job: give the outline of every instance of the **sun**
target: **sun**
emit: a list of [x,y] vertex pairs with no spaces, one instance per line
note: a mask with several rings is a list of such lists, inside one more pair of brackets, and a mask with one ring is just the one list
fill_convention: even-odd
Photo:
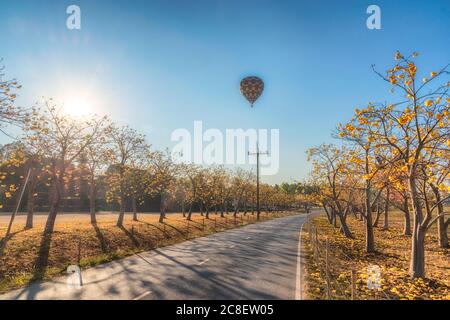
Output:
[[69,114],[73,116],[80,117],[90,114],[93,111],[91,103],[89,99],[85,97],[81,97],[80,96],[76,97],[71,97],[65,100],[64,107],[65,111]]

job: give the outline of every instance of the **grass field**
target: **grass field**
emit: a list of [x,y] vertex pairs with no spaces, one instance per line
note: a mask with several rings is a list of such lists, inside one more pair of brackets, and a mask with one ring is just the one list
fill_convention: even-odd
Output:
[[[319,241],[319,255],[313,251],[312,245],[315,241],[313,236],[311,240],[306,225],[302,237],[306,250],[308,293],[309,299],[327,299],[326,265],[325,256],[327,238],[329,243],[328,258],[329,271],[328,275],[331,299],[351,299],[351,270],[356,270],[356,299],[450,299],[450,250],[438,248],[436,226],[429,230],[426,239],[426,273],[428,278],[424,280],[413,280],[408,275],[411,241],[410,237],[402,235],[403,217],[400,212],[391,212],[389,218],[389,230],[382,230],[383,221],[374,229],[377,253],[367,255],[364,251],[365,238],[364,223],[352,217],[348,217],[348,224],[356,239],[347,239],[338,230],[328,223],[325,216],[315,217],[310,223],[316,227]],[[370,275],[369,266],[379,266],[381,270],[381,287],[377,289],[368,289],[367,280]]]
[[[35,228],[24,231],[25,219],[24,215],[19,215],[15,221],[12,234],[8,240],[3,254],[0,258],[0,292],[23,286],[32,281],[37,281],[49,279],[64,272],[69,265],[76,264],[84,268],[128,256],[138,252],[145,251],[194,238],[256,222],[256,216],[250,213],[246,215],[240,214],[235,219],[231,213],[223,218],[215,214],[210,214],[210,219],[205,219],[197,213],[193,214],[192,221],[188,221],[179,213],[169,213],[164,224],[158,222],[159,214],[152,213],[144,214],[139,214],[139,221],[133,221],[131,214],[127,213],[123,229],[116,226],[117,214],[111,213],[101,213],[97,215],[97,225],[91,225],[89,214],[81,213],[68,213],[58,215],[54,231],[51,238],[48,253],[48,258],[44,266],[37,267],[42,238],[43,229],[47,214],[37,214],[35,220]],[[292,212],[278,212],[269,214],[261,213],[261,221],[294,214]],[[8,215],[3,214],[0,218],[0,240],[4,237],[9,219]]]

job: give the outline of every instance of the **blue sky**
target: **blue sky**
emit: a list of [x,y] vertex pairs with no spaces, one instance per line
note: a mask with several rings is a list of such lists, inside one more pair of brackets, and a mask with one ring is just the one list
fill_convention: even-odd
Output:
[[[388,87],[373,74],[370,65],[375,64],[383,71],[392,64],[394,51],[420,52],[419,66],[428,72],[450,62],[450,4],[449,0],[435,1],[320,1],[216,0],[80,1],[0,0],[0,57],[4,58],[7,76],[17,78],[23,86],[18,102],[21,106],[29,106],[41,96],[63,99],[71,92],[87,92],[97,113],[108,114],[117,122],[130,125],[147,135],[149,142],[158,149],[172,146],[169,134],[178,127],[193,130],[193,120],[202,120],[205,128],[280,128],[280,170],[278,175],[263,178],[270,183],[305,178],[309,170],[305,155],[306,148],[333,140],[330,134],[338,122],[350,118],[354,108],[363,106],[369,101],[389,100]],[[263,95],[252,110],[239,93],[239,80],[245,75],[259,75],[266,83]],[[66,27],[66,7],[71,4],[79,4],[82,14],[82,29],[70,31]],[[382,30],[366,29],[366,9],[371,3],[381,7]]]

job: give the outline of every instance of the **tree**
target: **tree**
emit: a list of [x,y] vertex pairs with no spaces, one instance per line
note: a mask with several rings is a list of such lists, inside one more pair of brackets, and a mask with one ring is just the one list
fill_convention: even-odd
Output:
[[106,131],[109,126],[108,121],[106,121],[99,127],[96,140],[86,146],[85,151],[81,155],[85,160],[88,175],[89,193],[89,203],[91,223],[94,224],[97,222],[96,217],[96,205],[97,179],[106,169],[108,158],[108,148]]
[[15,200],[15,195],[19,189],[18,186],[23,184],[24,177],[27,173],[24,167],[28,160],[19,143],[13,143],[2,146],[0,150],[0,180],[1,184],[0,188],[2,195],[2,201],[0,204],[1,209],[8,201]]
[[403,212],[404,216],[404,223],[403,234],[409,236],[411,235],[411,223],[410,204],[407,182],[407,177],[398,161],[397,163],[392,163],[390,170],[390,173],[388,177],[388,181],[392,195],[390,201],[391,204],[398,209]]
[[240,168],[238,168],[234,173],[232,180],[232,194],[234,206],[234,216],[236,216],[243,202],[245,192],[249,189],[250,183],[253,177],[251,173]]
[[0,130],[3,134],[10,135],[4,131],[6,126],[13,125],[22,125],[29,120],[29,116],[27,112],[21,108],[20,108],[15,105],[15,101],[17,97],[17,90],[21,89],[22,86],[18,83],[16,79],[8,80],[3,80],[5,67],[1,65],[3,59],[0,59]]
[[147,194],[147,188],[150,183],[151,185],[151,177],[148,169],[150,164],[150,160],[152,155],[149,149],[148,151],[142,154],[140,158],[138,158],[126,169],[125,178],[126,184],[126,188],[131,199],[132,204],[133,220],[138,222],[137,209],[137,205],[143,203],[145,195]]
[[[306,181],[302,182],[298,182],[291,185],[294,187],[289,188],[289,193],[292,193],[294,196],[294,202],[297,207],[303,207],[306,213],[309,213],[311,207],[315,206],[320,202],[317,196],[320,189],[316,182],[312,181]],[[330,219],[329,220],[331,223]]]
[[[450,217],[448,217],[446,221],[445,215],[444,202],[450,198],[450,186],[448,186],[450,181],[450,151],[450,139],[448,145],[446,140],[441,138],[435,140],[434,145],[430,152],[426,152],[427,159],[424,161],[429,165],[421,167],[424,180],[426,184],[422,193],[425,199],[426,199],[427,186],[431,190],[431,194],[434,198],[432,202],[433,206],[428,206],[425,208],[427,212],[434,208],[437,210],[437,215],[434,221],[437,221],[439,246],[442,248],[449,248],[449,241],[447,233],[447,230],[450,223]],[[429,224],[433,224],[431,220]]]
[[[445,198],[432,204],[426,186],[429,175],[424,175],[428,167],[434,166],[427,154],[442,151],[441,156],[445,157],[449,149],[436,150],[436,141],[448,141],[450,137],[449,115],[450,109],[450,100],[448,92],[450,84],[448,80],[439,85],[432,86],[437,80],[449,75],[446,66],[437,72],[431,72],[429,77],[423,78],[421,83],[418,79],[418,68],[413,60],[417,56],[416,52],[409,57],[405,57],[397,51],[396,56],[397,64],[383,75],[374,69],[377,74],[392,86],[391,91],[397,90],[401,95],[400,102],[389,104],[372,105],[367,109],[355,111],[359,119],[364,118],[370,125],[370,129],[365,132],[367,138],[377,144],[379,149],[385,151],[383,162],[400,166],[400,170],[404,174],[414,218],[412,237],[410,275],[415,278],[420,277],[425,277],[425,236],[428,229],[444,214],[439,214],[433,218],[433,213],[440,203],[444,202]],[[347,127],[347,133],[343,132],[342,135],[351,134]],[[437,187],[444,189],[445,185]]]
[[365,109],[356,111],[354,116],[345,126],[339,125],[339,136],[353,146],[350,160],[354,165],[355,171],[364,181],[364,210],[361,212],[365,218],[366,226],[366,252],[375,252],[375,243],[374,238],[372,212],[375,205],[378,201],[383,191],[387,186],[386,179],[380,175],[389,163],[382,160],[386,158],[386,150],[382,148],[373,136],[373,132],[379,129],[379,122],[374,119],[375,107],[369,103],[369,107]]
[[30,121],[25,129],[25,134],[24,139],[26,143],[36,149],[42,150],[45,158],[49,160],[49,170],[51,185],[51,193],[50,210],[43,234],[47,234],[52,232],[61,201],[64,195],[64,187],[67,180],[67,169],[71,167],[74,161],[86,150],[87,146],[97,139],[99,131],[106,118],[93,118],[89,120],[82,120],[71,118],[60,110],[51,99],[44,103],[44,107],[35,107]]
[[180,176],[176,178],[175,188],[174,195],[175,201],[177,202],[181,209],[183,217],[186,217],[186,206],[189,202],[189,200],[191,197],[188,178],[182,172]]
[[200,171],[198,176],[199,186],[199,197],[201,200],[202,207],[205,211],[205,217],[209,220],[209,214],[212,207],[217,205],[221,203],[223,188],[224,178],[226,174],[224,167],[212,167],[210,168],[206,168]]
[[138,133],[133,129],[128,126],[117,127],[116,125],[111,125],[106,129],[106,133],[109,144],[109,149],[107,152],[107,156],[112,167],[109,171],[108,177],[108,181],[110,185],[110,189],[108,193],[108,201],[117,201],[120,206],[120,210],[117,222],[117,226],[122,227],[125,213],[125,202],[128,195],[126,180],[129,175],[127,175],[127,169],[144,156],[145,156],[148,149],[148,147],[145,142],[145,136]]
[[350,180],[347,167],[349,163],[345,155],[346,149],[341,150],[332,145],[324,145],[308,150],[308,160],[312,162],[313,166],[313,179],[319,184],[320,188],[321,203],[329,218],[330,222],[335,218],[332,217],[337,216],[339,219],[342,233],[349,238],[354,238],[347,224],[346,219],[348,213],[352,207],[352,190],[348,185]]
[[[420,195],[421,176],[425,167],[434,164],[426,162],[426,153],[435,152],[435,140],[448,141],[450,138],[450,128],[449,123],[450,101],[448,92],[450,84],[447,79],[443,84],[432,87],[431,85],[449,74],[446,66],[437,72],[431,72],[429,78],[423,78],[422,83],[418,81],[417,77],[418,68],[413,60],[417,54],[407,57],[402,56],[398,51],[396,57],[398,63],[384,75],[376,73],[382,78],[405,95],[407,100],[388,107],[381,110],[379,118],[384,120],[380,136],[389,146],[395,150],[398,161],[402,162],[407,178],[410,197],[414,215],[410,271],[412,277],[425,277],[425,235],[430,226],[439,218],[432,218],[434,209],[445,200],[443,199],[430,206],[425,192]],[[448,153],[450,149],[446,148],[443,152]],[[389,120],[389,127],[384,123]],[[425,207],[423,207],[423,200],[425,200]],[[396,106],[404,109],[395,109]]]
[[181,164],[179,167],[179,171],[185,179],[187,183],[186,186],[186,196],[185,200],[189,207],[187,216],[187,220],[191,220],[193,210],[193,206],[198,202],[198,173],[201,169],[194,165]]
[[222,175],[220,178],[218,186],[217,199],[217,204],[220,208],[220,215],[223,219],[225,211],[228,215],[228,202],[229,202],[232,191],[230,173],[224,169],[223,170]]
[[[46,176],[44,151],[31,144],[27,143],[27,139],[22,139],[13,144],[14,152],[16,154],[15,158],[20,161],[15,162],[23,168],[25,172],[29,172],[29,178],[26,186],[27,196],[27,215],[25,229],[29,229],[33,228],[34,212],[34,203],[36,195],[36,189],[40,181],[45,181]],[[22,184],[24,181],[20,181]]]
[[151,180],[147,187],[147,191],[149,195],[155,194],[159,195],[160,199],[160,215],[159,222],[164,223],[167,208],[170,196],[173,190],[176,179],[176,175],[179,167],[175,165],[171,158],[170,154],[167,152],[165,153],[156,151],[151,158],[150,172]]

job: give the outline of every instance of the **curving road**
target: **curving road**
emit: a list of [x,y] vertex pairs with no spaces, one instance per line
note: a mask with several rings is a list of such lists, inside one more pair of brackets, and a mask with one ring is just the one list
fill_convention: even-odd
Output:
[[254,224],[143,253],[82,271],[81,277],[83,286],[67,285],[67,277],[61,277],[49,282],[37,283],[23,289],[15,290],[0,296],[0,299],[173,299],[300,299],[301,277],[299,235],[301,226],[305,220],[306,215],[297,215]]

